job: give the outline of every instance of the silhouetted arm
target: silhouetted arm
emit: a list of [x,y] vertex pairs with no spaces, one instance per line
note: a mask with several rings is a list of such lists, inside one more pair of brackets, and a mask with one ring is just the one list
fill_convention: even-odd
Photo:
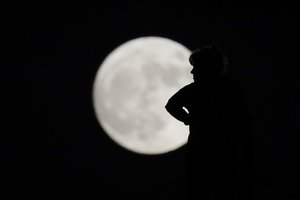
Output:
[[180,90],[169,99],[165,107],[166,109],[173,117],[182,122],[186,125],[189,125],[189,114],[184,108],[186,98],[188,98],[185,94],[184,89],[184,88]]

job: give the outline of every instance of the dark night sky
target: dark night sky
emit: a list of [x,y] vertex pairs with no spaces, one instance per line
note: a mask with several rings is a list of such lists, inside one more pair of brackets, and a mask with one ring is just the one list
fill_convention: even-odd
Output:
[[153,156],[138,155],[120,148],[105,135],[95,118],[92,106],[91,92],[94,76],[103,59],[116,47],[127,40],[142,36],[160,36],[169,38],[179,42],[191,49],[215,41],[228,55],[230,66],[230,73],[238,80],[246,95],[253,120],[254,140],[254,164],[256,174],[266,181],[255,182],[255,199],[278,199],[286,200],[299,198],[300,179],[299,164],[300,145],[299,110],[299,74],[298,37],[299,33],[295,5],[284,3],[262,3],[228,1],[224,3],[213,1],[202,3],[198,1],[184,1],[177,3],[172,1],[142,0],[134,3],[125,1],[106,4],[86,2],[65,4],[58,2],[32,4],[25,2],[21,4],[2,5],[1,20],[1,89],[2,113],[5,119],[1,121],[1,146],[2,158],[1,183],[5,185],[3,194],[13,198],[18,196],[42,199],[116,199],[120,197],[127,199],[184,199],[186,194],[185,175],[183,162],[184,148],[163,155]]

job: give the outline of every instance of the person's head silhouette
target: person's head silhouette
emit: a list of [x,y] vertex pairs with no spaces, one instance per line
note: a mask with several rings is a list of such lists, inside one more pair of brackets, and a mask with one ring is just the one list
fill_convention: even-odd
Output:
[[222,51],[214,46],[212,46],[214,45],[210,46],[199,48],[193,51],[189,58],[189,61],[193,68],[191,72],[193,75],[195,81],[196,81],[201,77],[209,77],[219,75],[223,73],[225,73],[225,57]]

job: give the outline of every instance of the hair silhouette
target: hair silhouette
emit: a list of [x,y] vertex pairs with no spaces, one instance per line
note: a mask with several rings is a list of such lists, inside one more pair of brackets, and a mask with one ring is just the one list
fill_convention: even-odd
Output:
[[200,48],[196,48],[191,54],[189,58],[189,60],[190,64],[194,67],[205,67],[206,69],[211,71],[215,73],[225,73],[227,68],[227,59],[223,51],[219,48],[214,45],[209,45],[211,46],[205,46]]

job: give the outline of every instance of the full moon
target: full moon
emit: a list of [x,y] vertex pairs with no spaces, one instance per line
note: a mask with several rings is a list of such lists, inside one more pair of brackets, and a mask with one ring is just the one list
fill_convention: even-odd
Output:
[[142,37],[130,40],[122,44],[112,51],[102,62],[96,74],[92,91],[93,99],[93,104],[96,117],[100,125],[109,137],[120,146],[130,151],[141,154],[163,154],[177,149],[185,144],[187,140],[189,132],[188,127],[174,118],[165,110],[165,106],[169,98],[183,86],[192,82],[192,78],[190,72],[192,68],[188,61],[191,51],[180,43],[167,38],[153,36],[149,37]]

